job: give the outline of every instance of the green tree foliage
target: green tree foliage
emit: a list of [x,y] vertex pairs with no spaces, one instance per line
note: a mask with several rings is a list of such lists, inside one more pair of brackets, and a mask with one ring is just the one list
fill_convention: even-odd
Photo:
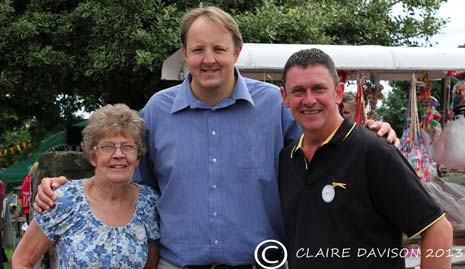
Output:
[[[115,1],[105,0],[89,1],[67,0],[2,0],[0,4],[0,101],[2,105],[0,131],[13,133],[26,128],[36,144],[45,136],[78,119],[74,113],[80,109],[91,111],[104,104],[123,102],[135,109],[140,109],[153,93],[169,86],[170,82],[160,81],[161,66],[164,59],[179,48],[179,20],[187,10],[198,5],[200,1],[188,0],[127,0]],[[402,1],[386,0],[315,0],[311,1],[297,0],[218,0],[209,2],[230,12],[238,20],[245,42],[290,43],[413,45],[429,45],[428,38],[438,32],[446,21],[434,17],[443,0],[406,0]],[[408,16],[395,15],[392,9],[399,4]],[[8,144],[11,142],[0,140],[0,144]]]
[[[37,145],[43,137],[63,128],[67,123],[76,122],[75,112],[82,108],[90,112],[105,103],[124,102],[136,109],[140,108],[160,82],[160,70],[162,61],[178,47],[178,23],[180,15],[174,6],[166,6],[159,1],[66,1],[60,0],[38,1],[8,1],[0,2],[0,102],[3,106],[2,111],[16,115],[6,118],[9,122],[2,121],[1,128],[13,133],[23,128],[39,127],[31,130],[32,137],[37,138],[31,141]],[[0,144],[10,144],[12,141],[0,141]],[[24,123],[29,121],[36,123],[28,126]]]
[[393,87],[387,98],[384,99],[382,106],[377,112],[383,117],[383,121],[389,122],[396,132],[399,137],[402,133],[403,127],[407,113],[407,109],[409,93],[410,82],[406,81],[391,82],[389,85]]
[[[362,0],[347,1],[343,0],[321,0],[307,1],[289,0],[287,1],[265,1],[259,6],[241,13],[234,13],[239,23],[246,42],[281,43],[296,43],[366,45],[366,44],[392,46],[405,45],[409,46],[430,45],[429,38],[440,30],[444,25],[446,21],[437,17],[437,11],[444,0],[411,0],[403,1],[381,0],[374,1]],[[395,9],[399,14],[394,14]]]

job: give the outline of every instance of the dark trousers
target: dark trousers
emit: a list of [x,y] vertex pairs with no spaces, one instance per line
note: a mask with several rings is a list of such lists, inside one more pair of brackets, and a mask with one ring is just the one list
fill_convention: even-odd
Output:
[[0,269],[4,269],[3,263],[8,261],[5,251],[3,247],[2,241],[1,230],[0,233]]

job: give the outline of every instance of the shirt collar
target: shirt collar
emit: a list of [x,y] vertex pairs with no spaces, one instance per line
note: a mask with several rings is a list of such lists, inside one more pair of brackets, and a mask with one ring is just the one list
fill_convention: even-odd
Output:
[[[341,125],[328,136],[323,142],[320,146],[320,148],[328,144],[337,144],[341,143],[346,140],[356,126],[356,123],[352,123],[346,119],[345,118]],[[294,158],[295,155],[299,153],[303,153],[303,144],[304,134],[302,134],[300,138],[298,143],[296,144],[292,150],[290,155],[291,159]]]
[[188,73],[182,84],[180,85],[180,89],[177,93],[171,109],[171,113],[174,113],[189,107],[192,109],[198,108],[211,109],[215,108],[215,109],[229,106],[233,104],[238,100],[244,100],[248,102],[253,106],[255,106],[255,104],[248,88],[247,82],[245,78],[241,76],[239,70],[235,67],[234,71],[237,78],[235,86],[233,92],[232,96],[224,99],[218,105],[212,106],[206,104],[199,100],[192,94],[192,90],[190,86],[190,82],[192,79],[192,74]]
[[233,93],[232,98],[236,100],[244,100],[248,102],[253,106],[255,106],[255,104],[251,95],[247,84],[247,80],[240,74],[239,70],[235,67],[235,72],[237,79],[235,87]]

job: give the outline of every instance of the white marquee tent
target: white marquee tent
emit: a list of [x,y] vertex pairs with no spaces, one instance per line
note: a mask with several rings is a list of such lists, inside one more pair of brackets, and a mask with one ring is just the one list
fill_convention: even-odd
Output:
[[[346,71],[349,80],[356,79],[358,71],[368,71],[375,72],[380,80],[409,80],[413,71],[419,75],[428,70],[430,79],[439,79],[446,78],[449,71],[465,71],[465,48],[430,48],[408,47],[389,47],[369,45],[363,46],[328,45],[271,44],[245,43],[236,65],[244,76],[266,81],[281,80],[283,66],[290,55],[299,50],[310,48],[318,48],[329,54],[334,59],[337,69]],[[162,80],[182,80],[188,71],[188,67],[184,60],[180,49],[164,61],[162,68]]]

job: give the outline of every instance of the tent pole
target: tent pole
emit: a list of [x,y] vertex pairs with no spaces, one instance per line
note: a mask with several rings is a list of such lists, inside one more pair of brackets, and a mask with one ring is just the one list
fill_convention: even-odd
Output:
[[449,112],[450,96],[450,88],[451,78],[449,75],[448,77],[441,79],[441,126],[444,127],[446,122],[446,119]]

